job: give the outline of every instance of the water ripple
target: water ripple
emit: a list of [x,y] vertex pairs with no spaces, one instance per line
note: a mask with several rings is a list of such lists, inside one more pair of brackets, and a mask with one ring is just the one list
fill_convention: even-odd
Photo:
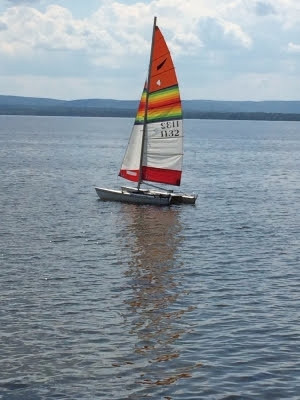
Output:
[[[125,138],[131,126],[131,120],[58,118],[0,117],[0,180],[1,190],[0,259],[0,287],[1,297],[0,320],[0,400],[86,399],[133,400],[148,399],[184,400],[279,399],[298,400],[300,391],[299,324],[299,195],[300,164],[297,157],[300,147],[298,123],[259,123],[223,121],[187,121],[186,173],[183,182],[186,189],[199,192],[198,204],[194,207],[154,208],[98,201],[92,187],[99,184],[115,187],[116,160],[120,160],[123,152],[116,143],[126,144]],[[114,148],[114,156],[106,150]]]

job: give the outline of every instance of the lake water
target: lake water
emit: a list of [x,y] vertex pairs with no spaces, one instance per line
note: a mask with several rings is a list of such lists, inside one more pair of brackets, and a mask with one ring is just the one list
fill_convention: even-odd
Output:
[[132,124],[132,119],[0,116],[0,299],[0,400],[91,399],[182,399],[189,400],[278,399],[299,400],[300,392],[300,123],[276,122],[189,120],[185,122],[185,155],[182,188],[199,194],[196,206],[185,205],[162,208],[99,201],[93,186],[118,187],[125,182],[117,176]]

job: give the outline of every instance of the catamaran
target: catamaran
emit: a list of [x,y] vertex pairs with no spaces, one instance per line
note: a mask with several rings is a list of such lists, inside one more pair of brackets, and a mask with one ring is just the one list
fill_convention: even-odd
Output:
[[132,131],[119,174],[123,178],[137,183],[137,187],[131,187],[123,186],[118,190],[96,187],[95,189],[101,200],[116,201],[141,204],[168,205],[181,203],[194,204],[197,198],[196,194],[187,194],[160,188],[147,184],[155,188],[140,188],[146,182],[180,186],[181,181],[183,154],[183,122],[181,101],[176,73],[169,49],[159,28],[156,24],[157,18],[154,18],[151,49],[148,75],[141,98]]

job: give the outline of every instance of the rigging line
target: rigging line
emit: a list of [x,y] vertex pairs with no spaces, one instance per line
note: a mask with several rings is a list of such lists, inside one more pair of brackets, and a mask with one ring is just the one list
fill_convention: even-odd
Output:
[[164,191],[172,193],[173,191],[173,190],[160,187],[159,186],[147,183],[146,184],[143,180],[143,184],[147,186],[153,187]]

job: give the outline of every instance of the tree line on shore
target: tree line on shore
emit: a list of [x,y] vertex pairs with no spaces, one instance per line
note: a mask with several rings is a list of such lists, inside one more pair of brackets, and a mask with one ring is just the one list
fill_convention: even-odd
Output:
[[[90,117],[112,117],[135,118],[136,110],[123,108],[125,109],[108,107],[106,108],[90,107],[44,106],[2,105],[0,107],[0,115],[21,115],[44,116],[67,116]],[[300,121],[300,114],[292,113],[257,112],[230,112],[208,111],[201,111],[194,110],[190,111],[184,111],[184,119],[212,119],[235,120],[256,120],[279,121]]]

